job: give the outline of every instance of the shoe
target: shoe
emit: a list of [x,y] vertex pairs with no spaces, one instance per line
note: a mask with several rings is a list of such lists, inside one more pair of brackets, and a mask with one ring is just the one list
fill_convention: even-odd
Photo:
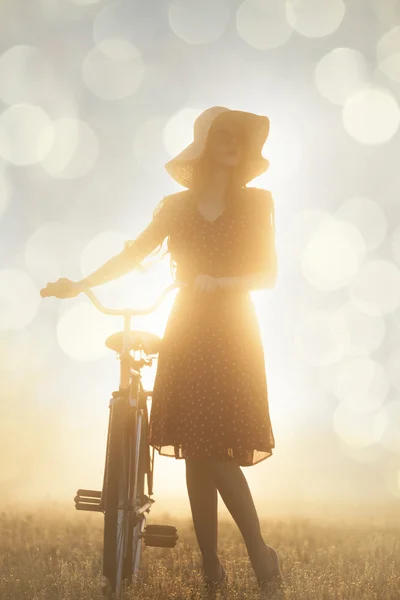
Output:
[[226,584],[228,579],[227,574],[223,566],[221,564],[221,576],[219,580],[217,581],[211,579],[207,576],[203,574],[203,580],[208,590],[212,591]]
[[261,590],[269,593],[273,593],[279,590],[283,590],[285,586],[285,582],[282,575],[280,568],[278,555],[275,549],[269,546],[265,546],[270,560],[271,567],[262,578],[257,578],[258,585]]

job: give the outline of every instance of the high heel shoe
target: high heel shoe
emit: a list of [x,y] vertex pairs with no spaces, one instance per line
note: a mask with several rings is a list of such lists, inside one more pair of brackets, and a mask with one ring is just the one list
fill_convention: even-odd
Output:
[[262,577],[257,577],[258,586],[263,592],[273,593],[277,591],[285,589],[285,582],[282,575],[280,568],[278,555],[275,549],[271,547],[266,545],[266,552],[269,559],[269,564],[270,566]]
[[211,579],[207,576],[203,574],[203,580],[206,586],[206,587],[209,591],[213,591],[226,584],[228,579],[227,574],[223,566],[221,564],[221,574],[220,578],[216,581]]

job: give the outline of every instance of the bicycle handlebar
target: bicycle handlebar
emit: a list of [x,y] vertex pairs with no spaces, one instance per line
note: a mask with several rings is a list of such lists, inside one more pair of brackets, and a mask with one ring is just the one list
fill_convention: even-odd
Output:
[[93,292],[89,289],[83,291],[88,297],[96,308],[101,312],[108,315],[129,316],[145,315],[150,313],[157,309],[169,292],[178,287],[185,286],[189,285],[185,282],[179,281],[175,281],[166,288],[165,289],[157,301],[150,308],[144,309],[114,309],[105,307],[98,299]]

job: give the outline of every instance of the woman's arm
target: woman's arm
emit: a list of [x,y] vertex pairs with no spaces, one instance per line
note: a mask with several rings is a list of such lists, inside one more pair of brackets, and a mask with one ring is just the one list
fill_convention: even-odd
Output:
[[152,252],[168,235],[169,221],[168,217],[172,195],[164,197],[153,212],[153,218],[151,222],[139,235],[135,240],[128,245],[118,254],[114,256],[99,268],[88,276],[75,283],[83,289],[86,289],[100,285],[116,279],[139,267],[142,260]]
[[94,287],[108,282],[118,278],[126,274],[140,265],[140,261],[133,261],[128,247],[123,249],[125,250],[114,256],[98,269],[86,277],[80,280],[76,283],[82,287],[82,289]]

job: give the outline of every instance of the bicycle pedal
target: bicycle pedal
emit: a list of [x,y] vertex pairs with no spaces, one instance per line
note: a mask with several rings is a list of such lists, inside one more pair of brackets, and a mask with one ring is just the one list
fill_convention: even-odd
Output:
[[179,538],[177,533],[177,529],[173,526],[161,525],[146,525],[143,535],[143,540],[146,546],[165,547],[175,547],[176,543]]
[[79,510],[99,512],[103,512],[103,509],[101,501],[101,491],[87,490],[83,489],[79,489],[74,499],[76,509]]

